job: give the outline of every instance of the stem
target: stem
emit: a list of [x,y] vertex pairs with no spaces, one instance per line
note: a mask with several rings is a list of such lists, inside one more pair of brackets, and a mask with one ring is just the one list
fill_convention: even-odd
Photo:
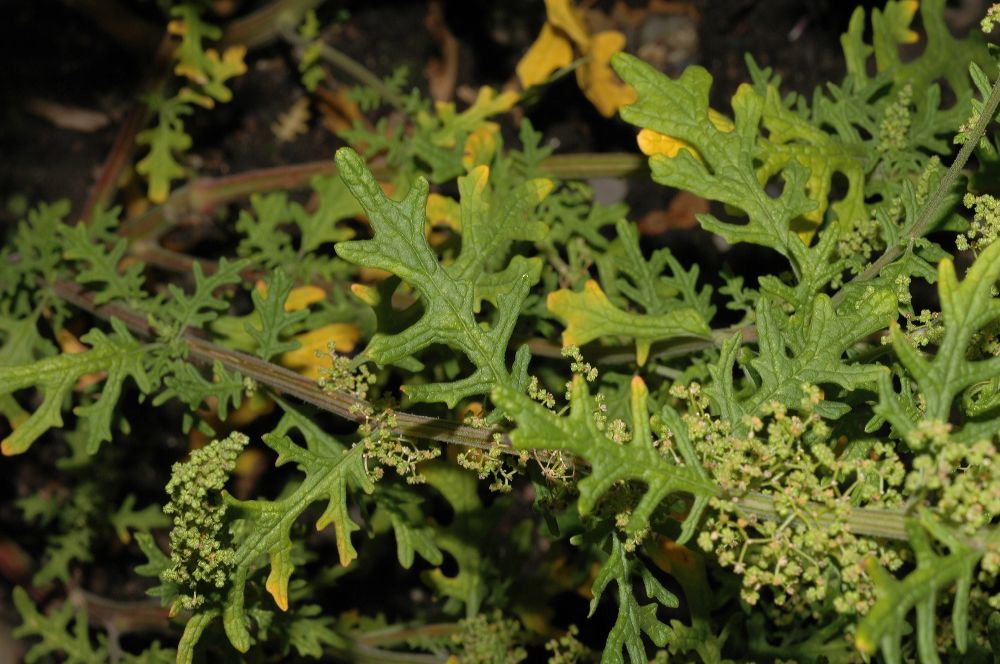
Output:
[[[190,213],[207,213],[219,206],[258,193],[284,189],[296,189],[306,187],[314,176],[337,173],[335,165],[330,159],[287,166],[257,169],[233,175],[195,179],[172,191],[166,202],[133,219],[123,222],[119,230],[121,235],[135,239],[152,239],[161,235],[181,218]],[[581,153],[569,155],[553,155],[541,161],[540,169],[551,176],[560,179],[624,176],[641,168],[641,160],[630,154]],[[376,178],[389,177],[389,168],[377,158],[370,165]]]
[[568,154],[552,155],[542,160],[539,167],[541,171],[559,179],[580,179],[604,177],[624,177],[643,172],[647,169],[647,161],[642,155],[630,153],[581,153],[579,154]]
[[320,5],[324,0],[276,0],[246,16],[232,21],[225,27],[221,41],[222,45],[243,45],[250,49],[261,47],[279,37],[283,32],[300,23],[306,12]]
[[[223,204],[246,197],[254,193],[283,189],[294,189],[306,186],[314,176],[336,172],[333,161],[316,161],[296,165],[252,170],[238,174],[220,177],[201,178],[190,182],[172,192],[166,202],[133,219],[124,222],[118,230],[121,235],[137,239],[153,239],[163,234],[182,217],[193,212],[204,214]],[[382,172],[376,167],[376,175]]]
[[955,159],[921,212],[916,222],[905,236],[904,241],[887,248],[884,253],[863,272],[853,279],[833,296],[832,301],[834,308],[843,301],[847,294],[846,286],[867,281],[879,275],[882,269],[899,257],[917,239],[922,236],[926,228],[934,220],[943,201],[954,187],[961,172],[992,120],[1000,103],[1000,76],[994,84],[975,124]]
[[[360,423],[365,419],[362,411],[374,408],[373,404],[345,392],[321,390],[315,382],[297,373],[248,354],[224,348],[197,336],[195,330],[188,330],[183,337],[189,348],[189,358],[198,363],[210,366],[217,360],[227,368],[251,378],[281,394],[289,394],[305,402],[349,420]],[[441,419],[400,411],[396,415],[397,425],[391,431],[402,438],[432,440],[444,443],[489,450],[499,446],[504,453],[518,455],[521,451],[513,449],[509,436],[499,428],[480,429]],[[110,304],[99,306],[94,303],[93,295],[71,281],[59,280],[52,287],[55,294],[71,304],[103,319],[117,318],[131,330],[145,336],[151,335],[152,330],[145,316],[123,305]],[[889,539],[906,540],[905,523],[906,511],[874,508],[853,508],[846,520],[850,531],[856,534]],[[782,520],[788,516],[780,514],[772,497],[758,492],[748,492],[744,495],[728,497],[740,511],[771,520]],[[821,505],[811,504],[804,506],[822,524],[830,523],[837,517]],[[721,497],[720,489],[713,484],[708,484],[709,491]],[[587,467],[581,459],[568,460],[574,466]],[[537,451],[539,457],[548,456],[548,451]],[[500,434],[500,443],[495,442],[495,434]]]
[[[343,418],[360,423],[366,419],[362,411],[374,408],[371,403],[344,392],[325,392],[312,380],[290,370],[245,353],[224,348],[197,336],[193,330],[188,330],[183,337],[189,348],[189,357],[197,363],[210,366],[217,360],[224,366],[273,389],[280,394],[286,394]],[[501,433],[502,447],[511,454],[519,454],[512,447],[508,437],[498,429],[480,429],[423,415],[401,412],[396,414],[397,426],[392,430],[394,434],[406,438],[430,440],[489,450],[495,447],[494,434]],[[145,336],[152,335],[152,329],[144,315],[125,306],[113,304],[98,306],[94,303],[92,294],[70,282],[61,279],[52,286],[55,294],[66,301],[103,319],[118,318],[132,331]]]
[[174,52],[175,44],[170,35],[164,35],[155,54],[151,70],[142,86],[142,93],[133,101],[128,115],[118,131],[111,149],[106,157],[96,181],[84,205],[81,219],[83,223],[89,223],[98,208],[109,208],[115,197],[122,172],[128,167],[137,148],[136,137],[148,123],[152,115],[149,104],[143,99],[144,95],[162,90],[169,76],[169,66]]
[[[379,95],[397,109],[402,109],[404,105],[403,97],[395,90],[386,85],[383,80],[359,62],[342,52],[328,45],[323,43],[320,50],[320,57],[344,73],[350,76],[360,83],[371,88],[379,93]],[[309,43],[298,35],[292,27],[286,25],[280,30],[284,39],[298,48],[305,48]]]

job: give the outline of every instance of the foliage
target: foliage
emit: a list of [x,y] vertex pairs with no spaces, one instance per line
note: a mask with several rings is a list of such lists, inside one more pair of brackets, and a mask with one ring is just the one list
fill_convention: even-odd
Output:
[[[518,662],[546,656],[553,662],[742,661],[993,661],[1000,642],[1000,462],[1000,248],[994,186],[1000,141],[986,131],[1000,98],[995,57],[980,36],[953,37],[943,19],[943,0],[918,4],[905,0],[854,13],[842,43],[848,75],[807,95],[785,92],[778,76],[748,59],[748,79],[720,109],[710,72],[694,65],[673,79],[623,51],[624,33],[596,30],[570,1],[551,0],[540,36],[517,67],[526,94],[482,88],[464,108],[404,91],[405,73],[350,92],[362,111],[325,174],[299,178],[309,198],[265,184],[218,219],[214,258],[179,255],[144,233],[133,209],[95,210],[84,223],[68,223],[68,203],[38,204],[10,234],[0,255],[0,425],[11,474],[20,534],[0,542],[11,561],[28,560],[13,594],[26,661],[275,661],[322,660]],[[634,126],[653,181],[708,201],[691,236],[720,255],[705,263],[629,219],[628,206],[598,204],[592,186],[559,169],[607,164],[602,156],[557,155],[515,106],[544,93],[540,85],[572,70],[598,111]],[[211,48],[224,34],[202,17],[208,6],[183,2],[171,9],[172,80],[150,100],[159,122],[136,139],[150,150],[135,166],[150,179],[149,200],[164,202],[191,142],[183,123],[195,109],[229,101],[231,80],[246,69],[242,47]],[[301,47],[300,72],[310,92],[326,76],[319,20],[303,2],[284,36]],[[150,211],[169,228],[182,199]],[[122,600],[91,591],[120,579]],[[900,47],[926,39],[922,55],[904,58]],[[137,596],[142,576],[153,606]]]

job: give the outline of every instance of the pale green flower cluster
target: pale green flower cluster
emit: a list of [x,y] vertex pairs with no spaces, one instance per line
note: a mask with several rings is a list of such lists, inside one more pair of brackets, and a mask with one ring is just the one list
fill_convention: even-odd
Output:
[[973,210],[973,219],[968,230],[963,234],[956,235],[956,246],[960,251],[971,250],[979,253],[994,242],[1000,234],[1000,200],[989,194],[977,195],[966,193],[962,201],[966,208]]
[[208,445],[191,453],[190,460],[173,465],[171,478],[166,487],[170,500],[163,510],[166,515],[173,517],[173,527],[170,533],[171,565],[161,576],[162,581],[176,584],[190,592],[179,595],[175,608],[194,610],[204,603],[205,590],[222,588],[225,584],[234,561],[234,553],[226,527],[227,506],[221,497],[221,491],[248,441],[245,435],[234,431],[228,438],[214,441]]
[[[707,400],[699,385],[673,386],[670,395],[688,402],[684,418],[693,445],[713,479],[727,494],[712,500],[713,514],[705,520],[698,538],[699,548],[714,555],[719,563],[741,576],[743,601],[757,606],[765,595],[769,601],[760,605],[777,622],[820,616],[831,607],[843,614],[864,613],[876,599],[865,568],[869,558],[892,570],[902,565],[899,549],[878,540],[855,536],[845,524],[853,507],[860,504],[888,507],[899,504],[905,468],[890,446],[878,443],[849,445],[847,439],[831,440],[831,429],[816,411],[825,398],[818,386],[802,385],[805,395],[796,413],[777,403],[765,404],[759,416],[747,417],[745,435],[734,435],[727,424],[709,415]],[[752,490],[772,499],[778,519],[763,519],[743,508],[740,499]],[[661,452],[671,454],[669,444],[660,443]]]

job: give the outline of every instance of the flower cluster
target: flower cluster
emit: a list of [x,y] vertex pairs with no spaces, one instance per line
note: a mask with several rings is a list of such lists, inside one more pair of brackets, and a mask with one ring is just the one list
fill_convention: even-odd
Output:
[[235,432],[225,439],[214,441],[208,445],[191,453],[190,460],[173,465],[171,478],[166,487],[170,500],[163,510],[166,515],[173,517],[173,527],[170,532],[171,566],[161,575],[162,581],[176,584],[191,592],[179,596],[172,610],[182,609],[193,610],[204,604],[204,589],[222,588],[225,584],[234,561],[234,551],[225,528],[227,507],[221,496],[221,491],[248,441],[245,435]]
[[995,445],[989,441],[983,440],[970,445],[949,440],[932,454],[922,454],[913,459],[911,471],[907,474],[905,484],[907,491],[918,496],[942,518],[970,535],[989,524],[995,515],[1000,514],[1000,463]]
[[[345,392],[351,394],[360,399],[366,399],[370,386],[376,382],[376,376],[370,372],[366,364],[355,367],[352,364],[351,358],[337,353],[334,344],[330,342],[327,352],[331,360],[331,367],[320,367],[319,387],[327,392]],[[316,351],[317,358],[323,356],[322,351]]]
[[363,437],[360,443],[364,448],[363,455],[367,466],[368,460],[373,460],[378,464],[368,470],[369,477],[378,482],[384,475],[384,467],[392,468],[410,484],[424,483],[425,479],[420,473],[417,467],[420,463],[433,459],[440,455],[440,448],[422,449],[393,431],[397,426],[396,415],[390,407],[376,413],[372,407],[368,406],[362,409],[365,418],[359,428],[359,434]]
[[[742,577],[742,599],[753,606],[760,602],[765,589],[769,589],[771,604],[781,608],[774,619],[789,621],[800,615],[818,617],[827,606],[846,614],[864,613],[874,601],[874,589],[866,574],[866,559],[873,558],[889,569],[897,569],[902,562],[898,550],[877,540],[855,536],[847,526],[848,515],[856,504],[891,506],[899,503],[899,488],[904,480],[905,468],[890,446],[873,442],[834,440],[829,426],[816,411],[825,398],[817,386],[802,385],[805,396],[795,413],[776,402],[763,405],[759,415],[746,418],[743,436],[733,433],[730,426],[708,413],[708,400],[698,384],[671,387],[671,396],[686,401],[687,412],[682,416],[698,456],[725,494],[712,500],[713,514],[708,517],[697,540],[700,547]],[[776,518],[764,519],[746,508],[742,500],[750,492],[762,493],[771,499]],[[667,437],[658,443],[663,454],[675,454]]]

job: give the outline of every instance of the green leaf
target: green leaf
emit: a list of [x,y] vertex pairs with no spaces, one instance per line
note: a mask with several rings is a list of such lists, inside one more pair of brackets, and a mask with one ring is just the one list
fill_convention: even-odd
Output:
[[646,362],[652,342],[685,337],[710,338],[711,331],[707,323],[695,309],[686,307],[676,309],[667,314],[655,315],[630,312],[619,309],[612,304],[595,280],[587,280],[582,293],[576,293],[567,289],[561,289],[549,294],[547,304],[550,311],[566,322],[566,329],[563,334],[563,345],[582,345],[600,337],[621,336],[634,338],[636,343],[636,361],[641,366]]
[[[545,226],[537,222],[524,222],[524,218],[552,187],[546,180],[533,180],[523,184],[499,202],[490,200],[488,188],[489,168],[478,166],[470,175],[459,178],[462,224],[462,251],[451,265],[440,264],[425,236],[427,181],[419,178],[401,203],[387,198],[359,155],[346,147],[337,152],[338,170],[350,190],[365,209],[375,234],[371,240],[341,242],[335,246],[339,256],[358,265],[381,269],[397,275],[416,289],[424,312],[414,324],[395,334],[376,333],[363,353],[381,365],[411,361],[412,355],[437,342],[460,351],[477,367],[471,375],[452,382],[403,386],[413,401],[444,401],[451,407],[466,396],[487,393],[495,385],[514,381],[506,365],[507,346],[521,306],[539,273],[530,260],[516,263],[522,269],[501,279],[488,269],[505,257],[513,240],[537,240],[544,236]],[[497,310],[488,327],[476,319],[477,297],[493,297]],[[508,284],[505,292],[499,285]]]
[[217,289],[242,282],[241,271],[248,266],[246,261],[230,261],[223,256],[210,276],[205,276],[200,262],[193,262],[193,273],[195,280],[195,290],[190,296],[174,284],[169,284],[168,289],[171,296],[154,317],[162,334],[166,333],[168,337],[177,337],[188,327],[200,329],[229,308],[229,301],[216,295]]
[[476,476],[454,465],[442,462],[432,462],[421,465],[421,472],[427,483],[443,495],[453,510],[454,516],[449,526],[435,526],[434,543],[454,558],[459,570],[454,576],[446,576],[440,568],[425,572],[421,577],[439,594],[450,599],[445,606],[445,612],[454,613],[464,603],[466,617],[471,618],[479,613],[481,605],[488,592],[487,577],[488,558],[481,546],[496,523],[496,514],[491,515],[485,508],[477,493]]
[[251,294],[256,312],[259,316],[260,329],[256,328],[247,323],[245,329],[257,343],[255,354],[265,360],[269,360],[274,356],[299,348],[299,341],[281,341],[281,337],[286,333],[287,329],[304,319],[309,313],[305,310],[285,312],[284,305],[293,286],[292,280],[281,270],[277,268],[265,282],[267,295],[262,294],[258,289],[254,289]]
[[[19,223],[13,235],[7,237],[4,248],[0,248],[0,296],[6,298],[13,295],[18,289],[25,289],[29,292],[35,292],[39,280],[49,283],[60,275],[59,265],[62,254],[62,247],[58,233],[71,209],[69,200],[61,199],[51,203],[42,202],[27,212],[27,219]],[[34,293],[35,297],[44,296],[44,291]],[[15,262],[12,255],[15,251],[19,259]]]
[[673,159],[659,153],[649,159],[653,179],[658,183],[691,192],[708,199],[725,203],[748,217],[746,224],[727,223],[709,214],[699,215],[699,221],[705,229],[718,234],[731,243],[748,242],[770,247],[787,257],[798,267],[805,264],[807,247],[791,227],[793,221],[815,209],[818,205],[804,194],[809,172],[796,161],[789,161],[783,169],[784,187],[780,198],[771,198],[759,181],[754,167],[761,121],[764,111],[764,100],[748,84],[741,85],[732,101],[736,127],[729,131],[718,129],[709,117],[709,91],[713,78],[704,68],[689,66],[678,79],[674,80],[633,56],[620,52],[612,57],[612,65],[619,76],[637,90],[638,101],[621,109],[621,117],[628,122],[683,141],[695,149],[699,157],[682,148]]
[[417,494],[398,486],[385,486],[374,496],[378,509],[375,516],[387,518],[394,532],[399,563],[405,569],[411,569],[417,553],[434,566],[440,566],[444,556],[436,544],[434,530],[426,521],[420,506],[421,500]]
[[[119,265],[124,257],[129,243],[124,239],[114,239],[110,251],[105,245],[104,238],[90,226],[86,224],[78,224],[74,226],[62,225],[58,228],[58,233],[63,242],[65,258],[84,263],[86,267],[80,267],[74,280],[81,284],[100,284],[93,301],[97,304],[103,304],[117,299],[135,307],[148,296],[143,289],[143,263],[131,263],[123,272],[119,272]],[[117,218],[117,210],[113,215]]]
[[362,213],[363,209],[352,195],[341,178],[335,175],[319,175],[312,178],[311,185],[317,196],[318,200],[315,212],[310,214],[300,207],[293,214],[294,220],[300,231],[300,246],[298,252],[299,257],[306,257],[324,244],[340,242],[350,239],[355,233],[349,228],[338,226],[338,222],[358,216]]
[[803,217],[817,227],[823,222],[835,176],[839,174],[846,178],[847,189],[842,198],[831,205],[841,232],[850,232],[854,226],[869,217],[865,201],[865,180],[868,151],[862,143],[847,143],[828,133],[799,114],[785,107],[776,86],[768,86],[765,96],[761,125],[767,132],[767,140],[762,139],[759,154],[761,164],[757,171],[758,180],[763,184],[773,176],[782,173],[793,161],[808,169],[809,174],[804,186],[808,197],[818,204]]
[[[654,446],[647,407],[648,391],[641,378],[634,378],[631,385],[631,442],[620,443],[610,439],[598,425],[594,416],[597,408],[584,379],[576,375],[570,387],[570,411],[568,416],[561,417],[509,387],[499,386],[494,389],[493,398],[516,422],[517,428],[510,434],[513,445],[519,449],[534,449],[566,451],[585,459],[591,464],[591,473],[577,484],[580,494],[578,509],[583,516],[591,512],[602,496],[621,481],[638,481],[644,485],[642,497],[632,510],[626,529],[633,534],[647,528],[654,510],[671,494],[680,493],[693,496],[696,505],[691,514],[699,514],[705,502],[720,491],[699,466],[677,465]],[[697,525],[694,519],[686,525],[683,539],[687,539]],[[672,433],[684,437],[684,428],[679,428]]]
[[91,529],[87,525],[79,526],[58,534],[50,535],[46,549],[44,561],[32,578],[32,583],[37,586],[43,586],[56,580],[69,584],[73,571],[73,563],[77,562],[82,563],[93,561],[92,549],[94,545]]
[[49,615],[41,615],[25,590],[18,585],[13,591],[14,604],[23,622],[11,632],[14,638],[39,637],[42,642],[32,645],[24,655],[24,663],[29,664],[40,661],[49,661],[45,658],[51,655],[61,655],[67,664],[106,664],[110,653],[102,642],[96,649],[90,639],[87,615],[85,608],[75,608],[71,602],[67,602]]
[[911,23],[916,4],[902,0],[890,0],[882,10],[873,8],[871,18],[872,45],[865,43],[865,9],[859,6],[852,15],[847,33],[840,37],[849,76],[860,82],[868,81],[868,58],[874,53],[876,72],[888,72],[897,84],[911,84],[915,90],[924,90],[940,79],[944,79],[956,95],[962,96],[970,90],[970,83],[967,72],[969,63],[974,62],[995,76],[996,66],[988,51],[982,34],[977,30],[970,30],[967,38],[959,39],[954,37],[945,19],[945,0],[923,0],[920,4],[920,21],[927,38],[920,57],[903,59],[900,53],[900,46],[918,41],[919,35],[911,30]]
[[132,537],[131,531],[135,530],[142,531],[147,531],[154,528],[162,528],[171,525],[171,520],[165,516],[158,505],[152,504],[138,510],[134,509],[136,498],[134,494],[129,494],[115,512],[109,516],[110,522],[122,543],[128,544]]
[[[594,613],[601,597],[610,582],[614,581],[617,585],[618,617],[608,636],[601,660],[602,664],[623,664],[622,649],[624,648],[632,664],[644,664],[649,661],[642,640],[643,632],[659,647],[664,647],[670,635],[670,628],[659,620],[656,615],[658,605],[674,608],[680,606],[677,597],[665,589],[639,561],[628,556],[622,543],[616,536],[611,536],[612,550],[593,583],[590,615]],[[638,575],[642,580],[646,596],[656,601],[642,606],[637,600],[632,585],[632,575]]]
[[[914,608],[917,614],[916,630],[917,652],[921,664],[936,664],[940,661],[935,633],[937,594],[952,583],[958,584],[953,605],[952,621],[958,652],[964,653],[968,645],[968,620],[969,594],[975,568],[987,547],[996,547],[1000,541],[997,531],[990,531],[977,547],[973,548],[923,510],[916,519],[908,519],[906,526],[909,542],[916,556],[916,568],[900,581],[879,566],[874,559],[869,559],[868,570],[874,581],[877,600],[859,624],[854,643],[861,652],[871,655],[879,647],[888,664],[897,664],[902,661],[901,639],[910,629],[907,618]],[[948,554],[936,554],[930,535],[950,549]]]
[[[844,355],[855,343],[886,327],[897,315],[896,298],[890,291],[872,289],[867,298],[854,305],[842,305],[837,312],[826,295],[817,295],[809,312],[787,317],[766,297],[759,298],[757,306],[758,356],[749,362],[759,377],[759,383],[748,396],[739,394],[731,377],[740,343],[739,334],[723,345],[718,365],[710,368],[712,383],[705,391],[711,398],[716,411],[736,427],[741,428],[745,415],[756,415],[762,406],[773,401],[789,406],[797,406],[804,394],[803,385],[836,384],[848,391],[874,385],[888,371],[883,366],[855,364],[844,360]],[[842,406],[831,400],[826,400],[822,406],[829,409],[825,416],[835,416],[843,413]]]
[[109,336],[95,328],[80,338],[92,348],[77,354],[63,354],[24,365],[9,367],[0,366],[0,395],[12,395],[17,391],[33,387],[42,390],[44,397],[42,403],[27,420],[20,423],[0,444],[4,455],[13,455],[25,452],[35,440],[51,428],[63,426],[62,407],[71,394],[78,379],[85,375],[105,371],[104,388],[99,398],[92,404],[76,409],[77,415],[90,418],[86,450],[93,455],[102,443],[111,439],[111,419],[125,379],[131,377],[143,393],[148,393],[153,386],[143,364],[149,350],[133,338],[121,322],[113,318],[111,322],[113,333]]
[[[246,388],[242,375],[227,368],[217,359],[213,364],[211,380],[206,378],[199,367],[183,361],[176,361],[171,364],[169,372],[163,379],[165,388],[153,401],[153,406],[158,406],[172,398],[176,398],[186,405],[190,411],[183,416],[182,428],[185,433],[189,432],[194,421],[193,412],[210,403],[210,398],[220,420],[225,421],[231,408],[236,409],[243,400],[244,392]],[[207,423],[201,422],[202,429],[208,427]],[[210,431],[205,432],[212,436]]]
[[[1000,300],[993,295],[995,286],[1000,274],[1000,243],[994,243],[982,253],[968,270],[963,280],[959,282],[951,259],[943,259],[938,266],[938,289],[945,335],[932,358],[915,348],[895,323],[890,329],[892,344],[900,361],[916,383],[926,403],[922,418],[932,421],[948,422],[953,402],[962,391],[977,383],[990,380],[1000,374],[1000,357],[971,361],[968,357],[974,335],[1000,317]],[[904,416],[891,380],[887,377],[879,382],[880,402],[877,412],[885,416],[902,435],[908,433],[914,426],[913,419]]]
[[145,101],[157,115],[156,125],[152,128],[141,131],[136,138],[137,144],[148,146],[149,152],[136,165],[136,171],[147,178],[149,185],[147,194],[151,202],[158,204],[165,202],[170,190],[171,181],[185,177],[186,171],[177,160],[176,154],[184,154],[192,145],[191,137],[185,132],[183,117],[191,114],[193,110],[187,99],[181,96],[166,99],[158,95],[148,95]]
[[358,555],[350,539],[351,533],[359,529],[347,512],[347,492],[352,488],[370,493],[374,487],[365,470],[362,445],[343,452],[333,451],[329,454],[321,454],[299,446],[284,435],[265,434],[264,442],[278,453],[277,466],[293,461],[305,475],[304,481],[283,497],[275,500],[238,500],[224,492],[224,497],[231,518],[241,520],[242,539],[236,544],[222,607],[224,627],[231,643],[239,652],[246,652],[251,643],[245,608],[245,587],[250,573],[256,569],[258,559],[265,555],[269,557],[271,570],[265,585],[278,607],[285,611],[288,607],[288,583],[293,570],[290,529],[298,518],[313,502],[327,500],[327,507],[316,523],[316,527],[321,530],[333,523],[341,564],[346,566]]

